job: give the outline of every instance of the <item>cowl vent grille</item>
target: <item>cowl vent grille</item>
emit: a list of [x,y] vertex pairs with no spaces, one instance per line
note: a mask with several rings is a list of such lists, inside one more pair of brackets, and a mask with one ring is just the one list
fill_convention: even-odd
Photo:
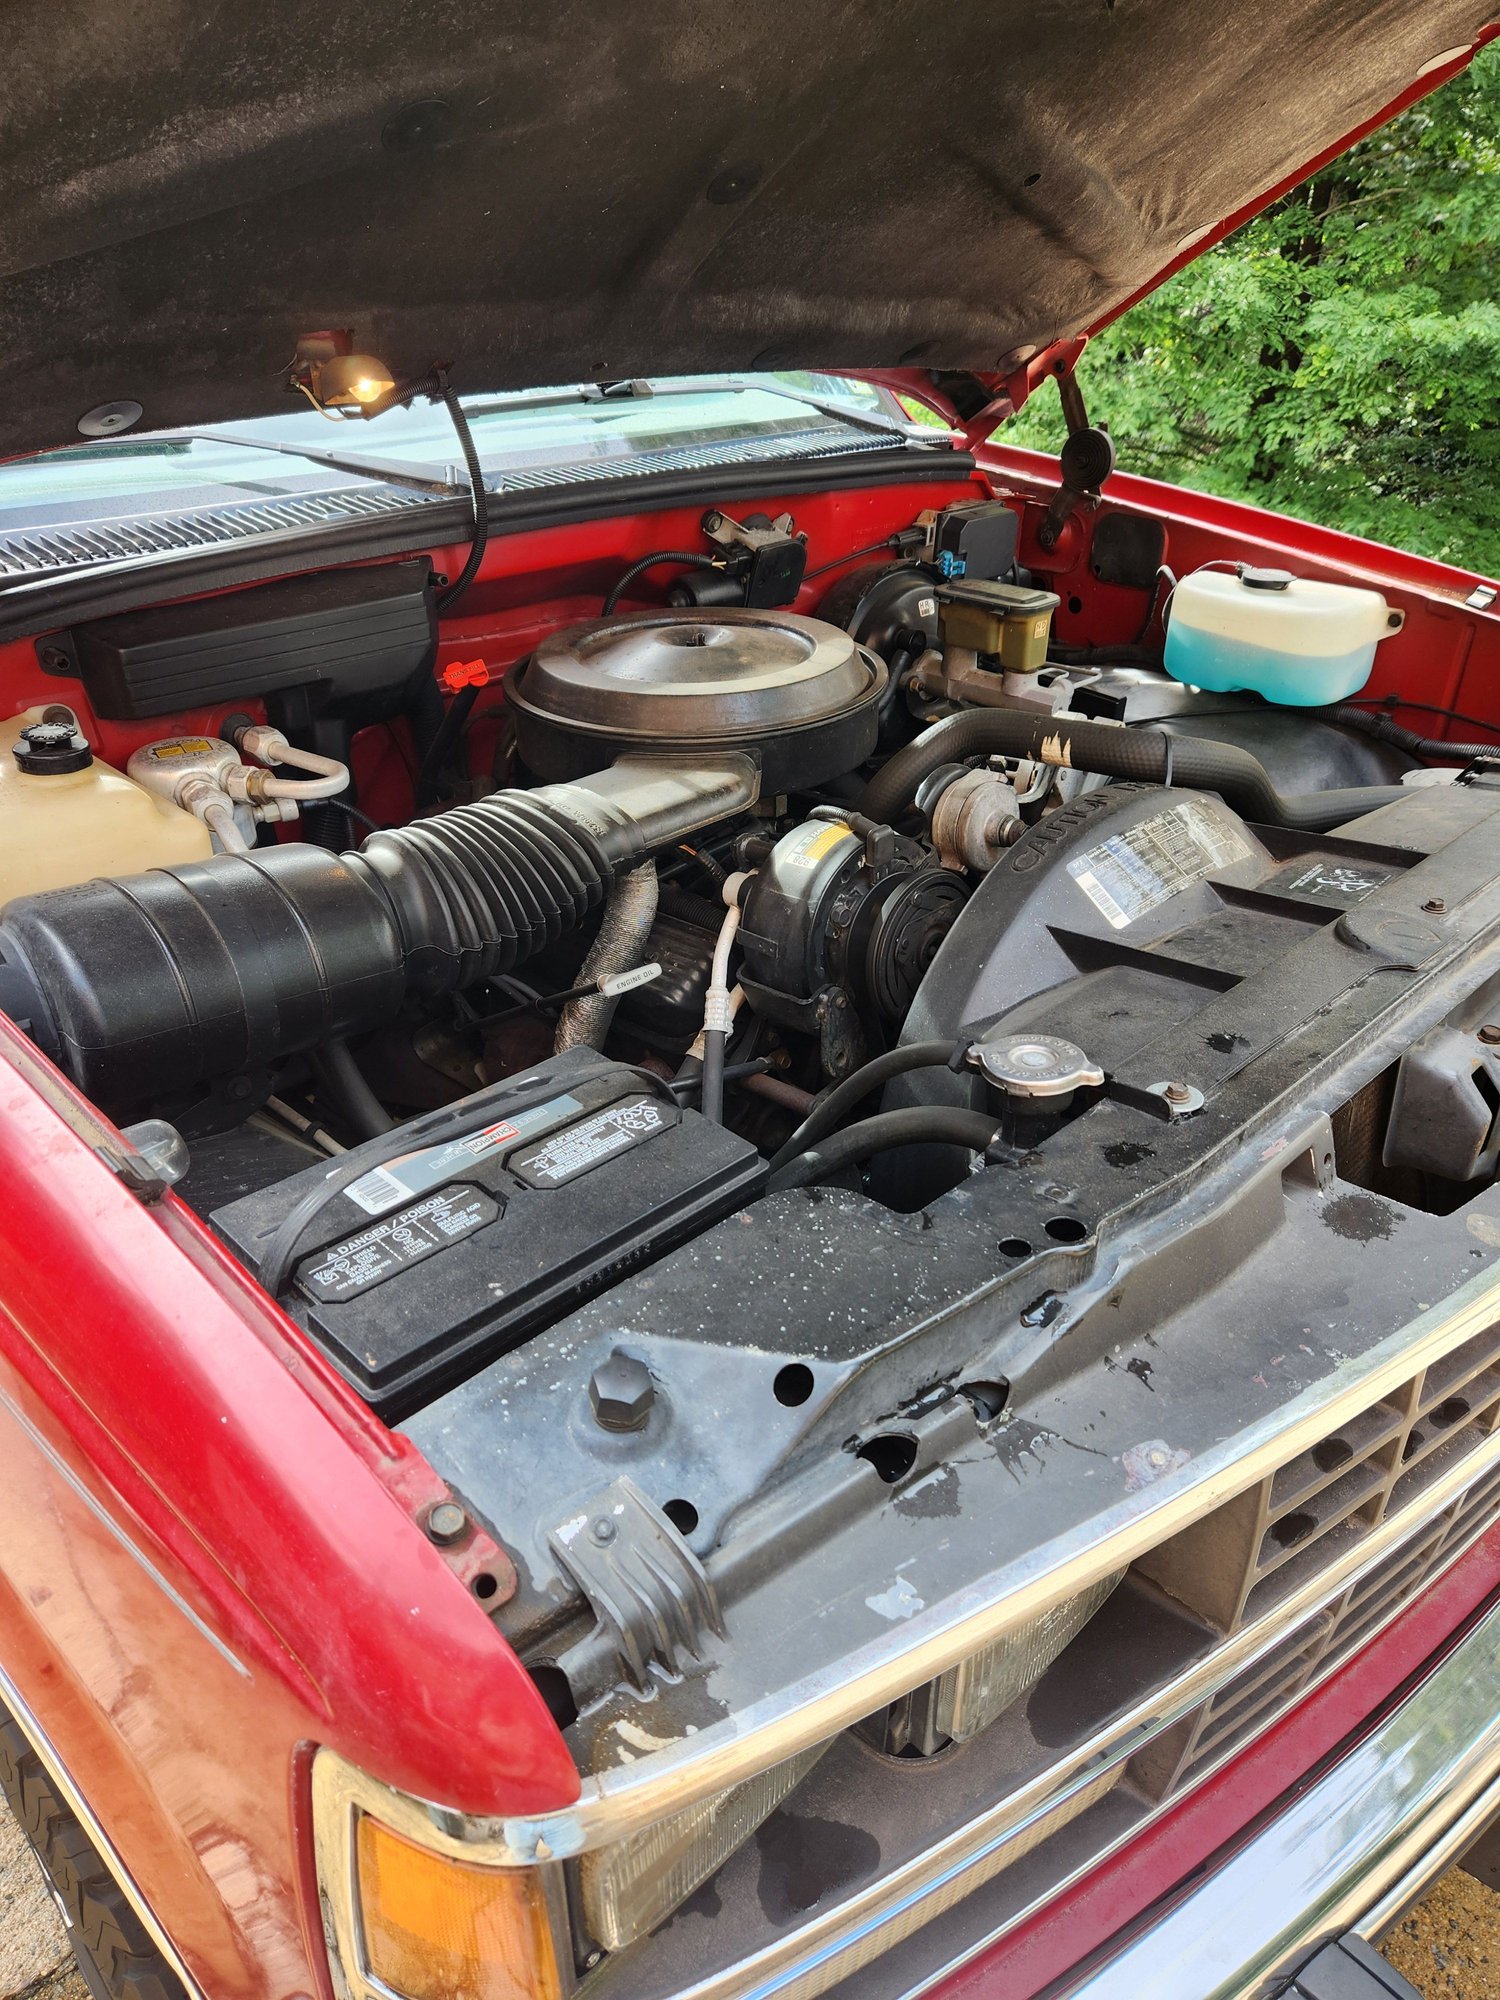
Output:
[[141,518],[0,535],[0,575],[14,577],[66,570],[97,563],[138,559],[386,515],[433,502],[438,497],[410,491],[374,489],[263,501],[214,508],[162,519]]
[[[138,517],[0,534],[0,578],[43,575],[106,562],[135,560],[401,513],[463,499],[409,488],[371,486],[219,506],[160,517]],[[791,460],[819,462],[883,450],[882,440],[864,435],[812,443],[805,434],[789,438],[755,438],[642,452],[617,460],[590,459],[571,463],[508,470],[493,480],[496,497],[636,480],[675,473]],[[898,437],[889,448],[904,454],[911,449]]]

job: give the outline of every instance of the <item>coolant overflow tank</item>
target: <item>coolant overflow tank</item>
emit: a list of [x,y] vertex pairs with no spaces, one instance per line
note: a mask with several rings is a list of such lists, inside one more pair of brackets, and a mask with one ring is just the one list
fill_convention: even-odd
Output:
[[74,724],[66,744],[55,711],[36,707],[0,723],[0,906],[19,896],[73,886],[98,877],[123,875],[205,859],[213,848],[208,828],[169,800],[156,798],[123,774],[95,757]]

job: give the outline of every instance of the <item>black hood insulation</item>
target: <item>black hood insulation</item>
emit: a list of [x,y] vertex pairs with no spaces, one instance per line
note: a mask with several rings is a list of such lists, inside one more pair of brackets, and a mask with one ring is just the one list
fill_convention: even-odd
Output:
[[289,0],[14,0],[6,12],[7,121],[0,157],[0,453],[74,442],[89,411],[119,401],[139,403],[138,430],[245,417],[286,407],[282,378],[298,334],[345,326],[404,378],[447,360],[462,391],[689,371],[820,367],[1013,368],[1039,347],[1095,324],[1230,216],[1380,114],[1423,73],[1468,47],[1491,13],[1483,0],[1267,0],[1252,18],[1185,0],[955,0],[938,14],[880,0],[769,0],[756,10],[706,9],[696,0],[561,0],[553,6],[335,0],[313,13]]

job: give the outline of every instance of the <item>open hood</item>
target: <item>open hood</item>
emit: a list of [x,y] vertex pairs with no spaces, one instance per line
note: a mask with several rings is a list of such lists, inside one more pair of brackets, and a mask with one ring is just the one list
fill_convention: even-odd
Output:
[[345,326],[404,378],[446,360],[464,390],[703,370],[787,367],[959,370],[997,381],[1105,319],[1233,218],[1470,50],[1494,0],[1267,0],[1248,13],[1181,0],[969,0],[925,10],[887,0],[767,0],[752,10],[641,0],[333,0],[319,8],[267,0],[13,0],[7,11],[8,110],[0,167],[0,453],[74,442],[99,405],[139,404],[138,429],[222,421],[285,407],[284,372],[300,333]]

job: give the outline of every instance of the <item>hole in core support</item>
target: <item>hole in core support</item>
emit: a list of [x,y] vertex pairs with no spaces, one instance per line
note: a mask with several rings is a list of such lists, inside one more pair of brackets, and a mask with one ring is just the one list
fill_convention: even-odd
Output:
[[907,1434],[891,1433],[878,1435],[868,1440],[859,1447],[856,1456],[870,1464],[884,1483],[893,1484],[909,1472],[916,1459],[917,1447],[916,1439]]
[[815,1384],[812,1370],[803,1363],[794,1362],[784,1365],[777,1373],[773,1382],[773,1394],[779,1403],[787,1407],[796,1407],[802,1405],[811,1397]]

